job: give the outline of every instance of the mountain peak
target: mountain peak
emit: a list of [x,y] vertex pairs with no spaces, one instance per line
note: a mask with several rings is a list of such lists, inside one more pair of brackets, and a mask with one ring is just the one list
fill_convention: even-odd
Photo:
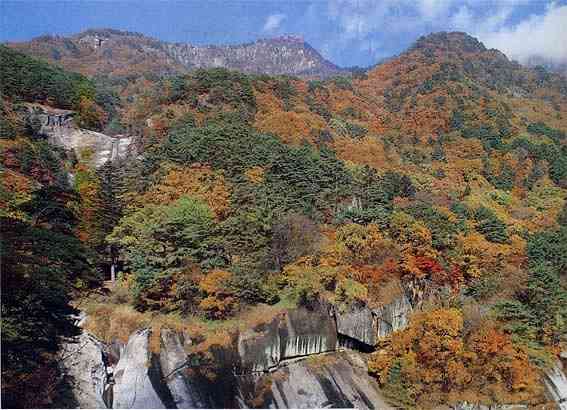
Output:
[[450,52],[459,52],[474,53],[483,52],[487,50],[483,43],[474,37],[464,32],[437,32],[424,36],[420,37],[415,43],[412,49],[439,49],[446,50]]
[[260,41],[271,43],[284,43],[301,44],[305,43],[304,37],[300,35],[288,34],[287,35],[283,35],[259,40]]
[[327,60],[316,50],[307,43],[302,36],[288,34],[276,37],[260,39],[250,43],[230,45],[211,45],[207,46],[184,43],[172,43],[158,40],[139,33],[106,28],[94,28],[68,37],[50,36],[38,37],[31,42],[11,44],[11,46],[24,52],[62,64],[88,75],[103,72],[107,74],[122,74],[126,72],[151,73],[160,74],[186,71],[201,68],[221,67],[251,73],[262,73],[274,75],[284,75],[318,77],[328,77],[346,72]]

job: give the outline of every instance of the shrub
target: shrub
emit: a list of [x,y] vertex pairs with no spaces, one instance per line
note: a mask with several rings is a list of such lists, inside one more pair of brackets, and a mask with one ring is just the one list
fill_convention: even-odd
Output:
[[489,209],[485,207],[480,207],[475,211],[474,216],[476,223],[476,228],[478,232],[485,236],[486,239],[492,242],[499,243],[507,243],[509,239],[506,225]]

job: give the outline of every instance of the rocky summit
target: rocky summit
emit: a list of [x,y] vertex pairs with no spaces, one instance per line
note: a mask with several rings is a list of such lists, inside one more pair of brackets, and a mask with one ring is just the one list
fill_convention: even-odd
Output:
[[464,32],[438,32],[419,38],[409,49],[363,72],[345,74],[297,37],[279,37],[242,45],[206,47],[169,43],[134,33],[111,30],[92,30],[70,37],[41,37],[27,43],[0,45],[0,154],[3,177],[0,185],[1,279],[2,293],[1,398],[3,408],[314,408],[497,410],[567,408],[567,83],[563,75],[519,64]]
[[256,74],[285,75],[323,78],[346,73],[347,72],[329,61],[300,37],[291,35],[262,39],[247,44],[199,46],[187,43],[171,43],[154,39],[141,34],[110,29],[86,31],[69,37],[51,36],[40,36],[28,42],[8,44],[13,48],[36,56],[89,75],[104,73],[118,75],[130,74],[134,72],[159,74],[180,73],[199,68],[221,67]]

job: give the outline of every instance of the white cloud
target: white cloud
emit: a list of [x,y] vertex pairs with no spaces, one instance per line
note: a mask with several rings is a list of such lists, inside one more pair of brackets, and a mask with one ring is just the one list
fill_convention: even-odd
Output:
[[552,3],[547,8],[544,15],[534,15],[512,27],[503,27],[495,31],[479,31],[476,35],[489,47],[499,49],[512,58],[524,63],[531,57],[537,56],[556,63],[567,62],[567,6],[562,6]]
[[263,27],[263,31],[266,32],[273,32],[277,30],[281,27],[282,22],[286,19],[286,15],[278,13],[279,14],[273,14],[268,16],[265,23]]
[[[489,47],[497,48],[509,56],[525,63],[529,57],[536,55],[554,62],[567,61],[567,5],[561,5],[550,0],[548,7],[538,7],[539,14],[526,15],[524,11],[533,10],[533,0],[501,0],[497,1],[459,0],[328,0],[328,3],[318,3],[317,12],[313,12],[314,8],[310,8],[309,18],[305,24],[315,24],[322,18],[326,18],[336,27],[336,31],[328,33],[328,42],[334,46],[330,53],[339,56],[343,53],[347,54],[354,49],[373,49],[372,53],[388,50],[391,44],[406,43],[422,35],[437,31],[464,31],[480,39]],[[367,46],[373,41],[381,46]]]
[[417,7],[422,18],[428,21],[432,21],[440,17],[447,15],[453,4],[452,0],[417,0]]

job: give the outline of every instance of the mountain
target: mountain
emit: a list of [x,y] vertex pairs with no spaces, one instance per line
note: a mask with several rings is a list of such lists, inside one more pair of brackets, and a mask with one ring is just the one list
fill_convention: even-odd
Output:
[[539,66],[544,68],[552,72],[558,73],[567,76],[567,62],[563,61],[563,62],[554,61],[550,59],[538,56],[532,56],[526,61],[525,65],[529,67],[535,68]]
[[[441,33],[421,37],[408,50],[368,70],[322,79],[249,74],[221,67],[189,70],[153,39],[121,32],[124,42],[101,69],[118,77],[96,76],[106,40],[92,33],[58,56],[62,68],[0,45],[1,132],[0,150],[5,173],[0,193],[3,241],[2,403],[4,407],[74,407],[54,401],[65,374],[74,380],[70,393],[85,407],[143,405],[218,408],[254,407],[463,408],[516,405],[528,408],[556,408],[567,400],[564,369],[567,346],[567,89],[565,77],[542,68],[525,67],[463,32]],[[71,305],[83,310],[88,317],[75,344]],[[149,65],[169,76],[139,76]],[[89,77],[64,70],[70,66],[91,72]],[[52,51],[43,40],[35,49],[48,54]],[[103,288],[117,268],[119,279]],[[50,39],[59,49],[63,39]]]
[[170,43],[149,38],[141,34],[110,29],[88,30],[70,37],[44,36],[22,43],[10,43],[9,46],[37,57],[41,57],[72,70],[88,75],[101,74],[126,75],[136,73],[152,73],[160,75],[185,72],[199,68],[223,67],[248,73],[313,77],[328,77],[346,72],[322,57],[319,53],[301,38],[294,36],[285,36],[268,39],[262,39],[251,43],[236,45],[195,46],[187,43]]

